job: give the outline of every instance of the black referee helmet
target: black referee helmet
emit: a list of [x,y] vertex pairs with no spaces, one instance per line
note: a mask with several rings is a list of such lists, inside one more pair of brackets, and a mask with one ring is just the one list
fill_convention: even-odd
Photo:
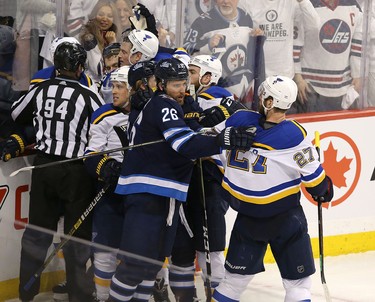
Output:
[[81,45],[77,44],[73,44],[68,42],[64,42],[59,45],[56,49],[54,55],[54,65],[57,70],[62,70],[76,72],[79,66],[84,66],[87,58],[87,54],[85,50]]

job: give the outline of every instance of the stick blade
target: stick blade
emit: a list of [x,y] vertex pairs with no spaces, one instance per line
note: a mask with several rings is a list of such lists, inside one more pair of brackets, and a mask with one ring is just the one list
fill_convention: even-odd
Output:
[[24,167],[17,170],[13,172],[8,176],[13,177],[19,173],[22,172],[26,171],[31,170],[36,167],[34,166],[30,166],[28,167]]

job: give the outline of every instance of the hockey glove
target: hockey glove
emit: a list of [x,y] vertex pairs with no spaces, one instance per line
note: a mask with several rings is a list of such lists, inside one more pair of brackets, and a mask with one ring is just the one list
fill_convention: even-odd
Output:
[[12,158],[14,158],[18,156],[24,152],[25,148],[25,144],[24,140],[20,136],[16,134],[12,134],[7,140],[0,143],[0,153],[1,159],[5,162],[9,161]]
[[153,94],[152,90],[148,88],[146,88],[146,90],[139,89],[130,97],[131,109],[135,109],[139,111],[140,111],[144,108],[145,104],[149,101]]
[[320,196],[312,196],[313,198],[316,202],[322,202],[322,203],[326,202],[330,202],[333,198],[334,194],[333,187],[333,183],[331,179],[331,178],[326,175],[326,178],[328,186],[327,190],[324,195]]
[[99,163],[96,171],[99,177],[99,180],[101,180],[105,183],[111,186],[116,186],[118,179],[120,175],[122,163],[119,162],[114,159],[108,158],[109,157],[104,157]]
[[256,133],[256,127],[240,127],[236,128],[232,127],[228,127],[223,130],[217,137],[217,141],[218,145],[224,149],[235,149],[246,150],[246,151],[250,149],[254,140]]
[[239,109],[247,109],[243,104],[231,98],[227,97],[222,99],[219,106],[215,106],[204,111],[203,112],[201,117],[200,124],[204,127],[212,127],[220,123],[225,120]]
[[210,108],[203,111],[200,120],[200,124],[204,127],[213,127],[218,124],[227,119],[230,115],[230,114],[227,109],[223,106],[219,105],[220,106],[215,106]]
[[158,38],[158,32],[156,26],[156,21],[154,15],[152,15],[148,9],[143,4],[139,3],[137,5],[133,6],[133,8],[134,16],[129,17],[132,29],[147,30],[151,32],[157,36]]

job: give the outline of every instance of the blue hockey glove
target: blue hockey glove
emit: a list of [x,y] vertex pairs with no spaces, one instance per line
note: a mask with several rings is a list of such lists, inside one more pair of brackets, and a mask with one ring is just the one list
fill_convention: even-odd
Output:
[[16,134],[12,134],[7,140],[0,143],[0,153],[1,159],[5,162],[9,161],[12,158],[14,158],[18,156],[23,153],[25,149],[25,145],[24,141],[20,136]]
[[97,173],[99,177],[99,180],[101,180],[105,183],[112,186],[116,186],[118,179],[120,175],[122,163],[119,162],[114,159],[113,159],[106,157],[99,162],[97,169]]
[[246,150],[246,151],[250,149],[254,140],[256,133],[256,127],[237,127],[239,128],[232,127],[228,127],[223,130],[217,137],[217,141],[218,145],[224,149],[235,149]]
[[334,193],[333,187],[333,183],[330,177],[326,175],[326,178],[328,186],[327,190],[324,195],[318,196],[312,196],[314,200],[314,201],[319,202],[329,202],[333,199]]

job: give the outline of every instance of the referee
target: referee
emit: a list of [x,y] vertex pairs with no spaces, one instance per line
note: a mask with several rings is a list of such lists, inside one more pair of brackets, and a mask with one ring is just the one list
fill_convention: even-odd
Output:
[[[35,137],[21,133],[12,135],[3,148],[1,156],[5,161],[22,153],[25,145],[34,143],[37,154],[34,161],[34,166],[76,157],[83,155],[88,139],[89,126],[92,113],[104,103],[102,99],[88,88],[80,84],[78,80],[84,69],[84,65],[87,57],[86,52],[80,45],[65,42],[59,45],[55,51],[54,62],[58,74],[55,78],[46,80],[36,85],[15,103],[12,107],[12,117],[16,123],[26,129],[32,126]],[[64,216],[64,232],[67,234],[92,200],[95,192],[91,178],[88,176],[82,161],[71,162],[42,169],[33,169],[30,196],[29,224],[55,231],[60,215]],[[52,235],[27,227],[22,238],[19,296],[22,301],[30,301],[38,294],[40,285],[40,277],[28,291],[23,287],[43,264],[48,250],[52,242]],[[91,278],[85,277],[86,271],[86,263],[90,256],[90,246],[70,240],[63,249],[66,266],[66,273],[68,288],[69,300],[74,302],[91,301],[93,286],[89,283]],[[75,233],[75,236],[91,241],[91,220],[85,220]]]

